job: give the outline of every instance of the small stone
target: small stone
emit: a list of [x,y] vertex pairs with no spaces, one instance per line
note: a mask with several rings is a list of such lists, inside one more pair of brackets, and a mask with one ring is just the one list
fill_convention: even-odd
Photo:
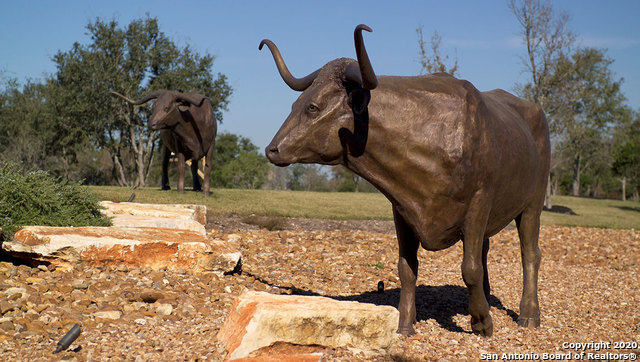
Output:
[[76,279],[72,282],[71,286],[74,290],[75,289],[83,290],[88,288],[88,286],[83,279]]
[[170,315],[173,311],[173,307],[171,304],[165,303],[157,303],[155,310],[156,314],[160,315],[161,316],[166,316]]
[[10,303],[7,301],[0,301],[0,315],[3,315],[10,311],[14,310],[14,305]]
[[139,319],[135,319],[134,322],[135,323],[138,325],[146,325],[147,323],[146,319],[142,318],[137,318]]
[[35,277],[28,277],[24,280],[29,284],[38,284],[43,282],[44,280],[43,278]]
[[11,287],[4,291],[4,294],[9,297],[14,295],[17,294],[21,294],[21,296],[27,293],[26,289],[22,287]]
[[123,314],[123,312],[118,310],[101,310],[103,311],[98,311],[93,313],[93,316],[97,318],[116,320],[121,318]]
[[164,298],[164,296],[161,292],[153,290],[149,290],[140,294],[140,299],[146,303],[154,303],[158,300]]
[[225,286],[224,291],[227,293],[232,293],[232,291],[230,287],[231,286]]
[[14,324],[8,321],[3,321],[1,322],[0,323],[0,330],[5,331],[9,331],[14,329]]

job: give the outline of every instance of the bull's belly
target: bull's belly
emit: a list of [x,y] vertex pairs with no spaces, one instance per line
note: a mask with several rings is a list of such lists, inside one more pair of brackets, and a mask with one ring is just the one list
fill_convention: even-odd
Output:
[[[442,250],[450,247],[459,241],[463,239],[463,232],[466,210],[459,209],[455,212],[443,213],[415,213],[430,216],[425,218],[413,217],[405,217],[419,239],[423,248],[427,250],[434,251]],[[491,212],[485,228],[484,238],[488,238],[496,234],[509,224],[522,210],[522,205],[514,206],[504,208],[497,212]]]

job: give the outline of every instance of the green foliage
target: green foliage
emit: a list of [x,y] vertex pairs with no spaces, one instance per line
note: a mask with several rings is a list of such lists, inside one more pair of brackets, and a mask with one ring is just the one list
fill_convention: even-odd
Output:
[[[214,57],[208,54],[199,55],[188,45],[180,47],[161,31],[157,19],[146,16],[121,27],[116,20],[105,21],[98,18],[86,26],[90,39],[87,44],[75,43],[67,51],[59,50],[52,58],[57,71],[42,82],[29,82],[22,87],[14,80],[2,78],[0,97],[0,160],[29,164],[38,169],[44,169],[56,176],[78,180],[85,176],[91,182],[111,183],[140,186],[146,184],[158,141],[157,132],[150,131],[146,126],[150,111],[150,105],[134,107],[107,94],[111,89],[135,99],[157,89],[171,89],[204,94],[210,98],[218,120],[222,121],[222,110],[226,110],[232,90],[225,76],[213,71]],[[76,166],[86,160],[85,154],[96,154],[94,162]],[[105,151],[110,162],[97,162]],[[88,165],[91,170],[87,176],[84,171]]]
[[211,175],[212,185],[216,187],[231,188],[242,188],[255,189],[260,187],[265,183],[269,167],[266,157],[258,153],[258,148],[247,138],[229,133],[222,133],[217,136],[216,143],[216,152],[213,162],[213,170]]
[[37,171],[21,172],[15,164],[5,163],[0,163],[0,216],[0,226],[5,237],[11,237],[17,228],[27,225],[70,226],[106,226],[111,225],[110,220],[101,213],[97,198],[90,190],[68,181],[57,179],[44,171]]

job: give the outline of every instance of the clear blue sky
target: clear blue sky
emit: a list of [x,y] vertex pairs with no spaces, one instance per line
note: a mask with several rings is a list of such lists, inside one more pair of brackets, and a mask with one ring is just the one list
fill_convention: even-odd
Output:
[[[415,75],[419,73],[417,36],[415,30],[422,23],[427,40],[436,29],[443,38],[442,51],[446,54],[457,55],[460,77],[469,80],[480,90],[499,88],[511,91],[515,83],[526,81],[519,56],[523,55],[525,50],[519,39],[519,26],[504,1],[346,1],[342,0],[306,1],[216,1],[166,0],[86,1],[0,0],[0,71],[23,82],[28,79],[39,79],[56,71],[51,58],[58,50],[68,51],[76,41],[87,45],[86,25],[99,17],[104,20],[117,19],[123,28],[132,20],[148,15],[158,18],[162,31],[180,45],[190,44],[201,54],[207,53],[217,56],[213,69],[226,75],[235,90],[220,129],[246,136],[262,149],[266,146],[290,111],[290,105],[299,95],[283,83],[267,50],[257,51],[260,39],[269,38],[278,45],[292,73],[297,76],[306,75],[331,60],[340,57],[355,57],[352,33],[357,24],[364,23],[373,28],[373,33],[364,33],[365,42],[375,71],[380,75]],[[612,67],[617,76],[624,78],[623,90],[631,107],[640,110],[640,1],[553,0],[554,9],[567,11],[571,15],[570,28],[577,34],[580,45],[607,48],[607,55],[615,61]]]

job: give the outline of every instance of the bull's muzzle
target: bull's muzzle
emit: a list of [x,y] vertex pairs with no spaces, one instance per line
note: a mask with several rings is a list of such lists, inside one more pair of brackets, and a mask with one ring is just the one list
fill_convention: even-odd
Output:
[[265,152],[266,156],[271,163],[277,166],[281,167],[285,167],[291,164],[283,161],[278,149],[277,145],[276,145],[272,143],[266,147]]

